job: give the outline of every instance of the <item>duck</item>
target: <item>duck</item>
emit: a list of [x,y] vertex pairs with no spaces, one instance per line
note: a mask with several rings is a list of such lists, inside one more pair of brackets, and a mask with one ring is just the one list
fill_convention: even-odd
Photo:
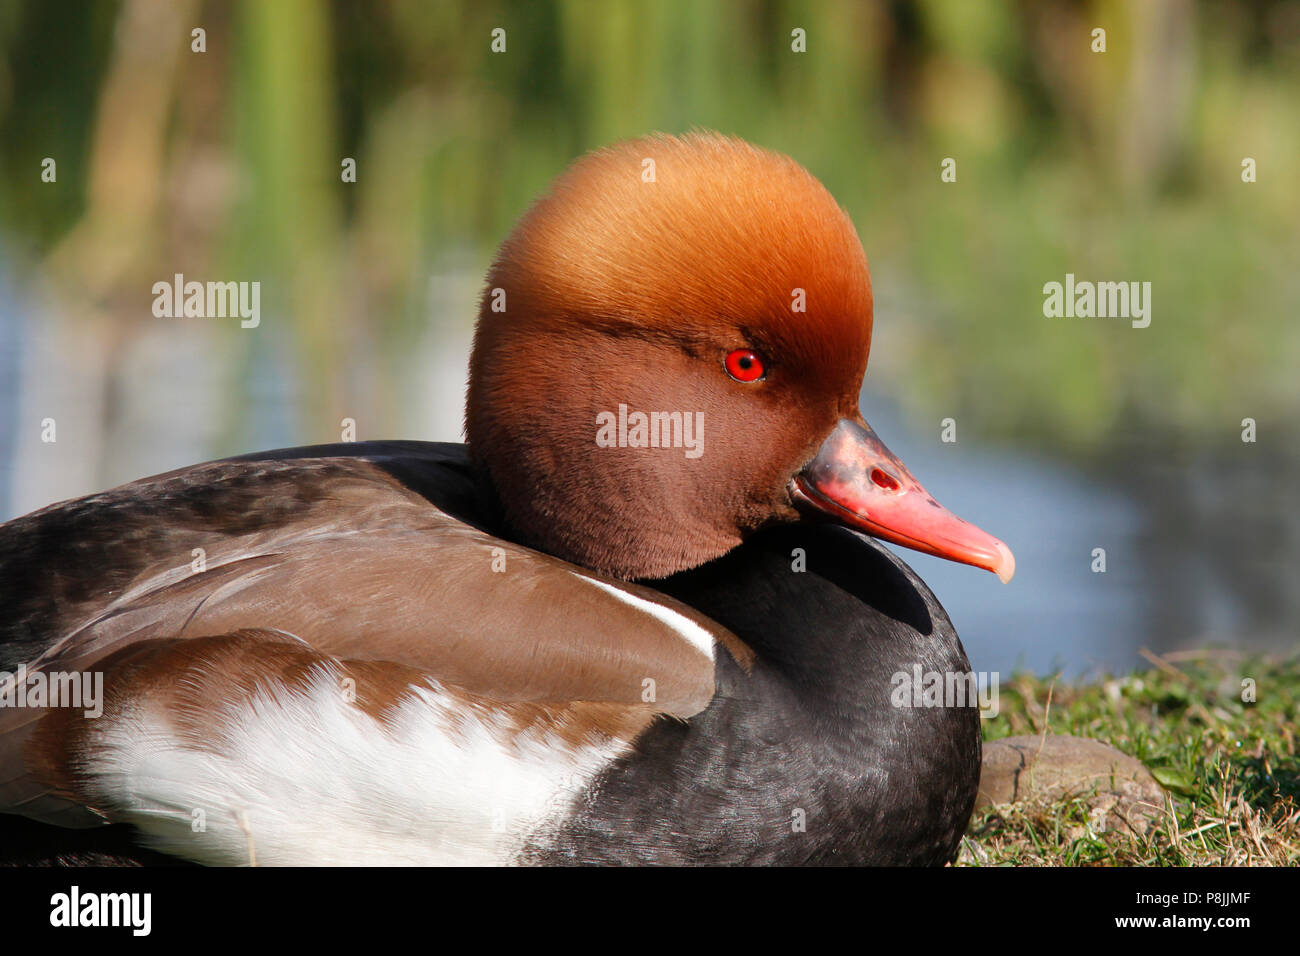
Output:
[[119,857],[219,865],[790,865],[942,865],[953,860],[975,804],[981,755],[979,713],[971,706],[915,707],[898,697],[899,675],[969,673],[971,664],[941,603],[886,542],[1012,577],[1015,561],[1007,545],[941,506],[875,434],[858,408],[874,320],[868,260],[850,217],[812,174],[790,157],[723,134],[702,131],[631,139],[582,156],[527,210],[497,252],[486,278],[469,365],[464,444],[385,440],[277,449],[186,467],[40,510],[0,525],[0,852],[41,853],[68,863]]

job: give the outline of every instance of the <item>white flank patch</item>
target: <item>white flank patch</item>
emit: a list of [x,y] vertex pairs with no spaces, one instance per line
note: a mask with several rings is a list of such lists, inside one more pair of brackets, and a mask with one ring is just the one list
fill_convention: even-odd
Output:
[[509,863],[530,833],[559,822],[594,775],[629,749],[629,741],[601,736],[575,748],[541,728],[521,731],[489,707],[464,708],[463,699],[449,698],[436,682],[414,687],[386,726],[345,701],[333,669],[323,668],[306,693],[284,690],[276,699],[261,693],[220,718],[221,729],[208,741],[178,740],[166,717],[143,707],[103,726],[92,736],[92,777],[114,818],[136,824],[153,847],[194,861],[222,865],[477,865]]
[[715,639],[711,633],[687,617],[667,607],[645,599],[607,583],[581,575],[574,575],[590,583],[634,608],[650,615],[670,628],[686,641],[710,659],[714,661],[715,647]]

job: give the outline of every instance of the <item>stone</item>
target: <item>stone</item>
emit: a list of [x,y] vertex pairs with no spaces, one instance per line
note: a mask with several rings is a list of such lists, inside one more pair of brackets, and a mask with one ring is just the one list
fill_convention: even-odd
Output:
[[1122,826],[1143,834],[1165,811],[1164,791],[1143,763],[1100,741],[1069,735],[1011,737],[985,743],[976,811],[989,806],[1023,801],[1046,803],[1084,797],[1090,810],[1089,821],[1094,830],[1107,830]]

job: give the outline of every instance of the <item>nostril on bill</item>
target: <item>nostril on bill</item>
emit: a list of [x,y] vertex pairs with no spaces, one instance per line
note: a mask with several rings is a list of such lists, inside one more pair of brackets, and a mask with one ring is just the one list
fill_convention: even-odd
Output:
[[873,468],[871,474],[871,479],[874,484],[884,490],[889,491],[897,491],[900,486],[898,480],[891,475],[879,468]]

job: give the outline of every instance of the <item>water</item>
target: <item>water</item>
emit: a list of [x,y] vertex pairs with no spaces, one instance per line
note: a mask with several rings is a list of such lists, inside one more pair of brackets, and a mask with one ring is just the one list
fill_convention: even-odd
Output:
[[[949,613],[977,670],[1006,672],[1019,667],[1044,675],[1061,671],[1069,678],[1144,666],[1143,648],[1156,654],[1209,647],[1285,653],[1296,650],[1300,636],[1300,592],[1295,571],[1300,565],[1300,523],[1295,506],[1300,469],[1294,461],[1266,458],[1254,444],[1194,452],[1164,449],[1137,437],[1117,439],[1103,463],[1088,471],[972,440],[940,443],[938,422],[930,430],[902,420],[889,401],[866,392],[862,409],[881,437],[943,505],[1006,541],[1017,557],[1017,576],[1005,587],[991,574],[904,549],[894,549],[927,581]],[[1105,549],[1105,572],[1094,571],[1096,548]]]

